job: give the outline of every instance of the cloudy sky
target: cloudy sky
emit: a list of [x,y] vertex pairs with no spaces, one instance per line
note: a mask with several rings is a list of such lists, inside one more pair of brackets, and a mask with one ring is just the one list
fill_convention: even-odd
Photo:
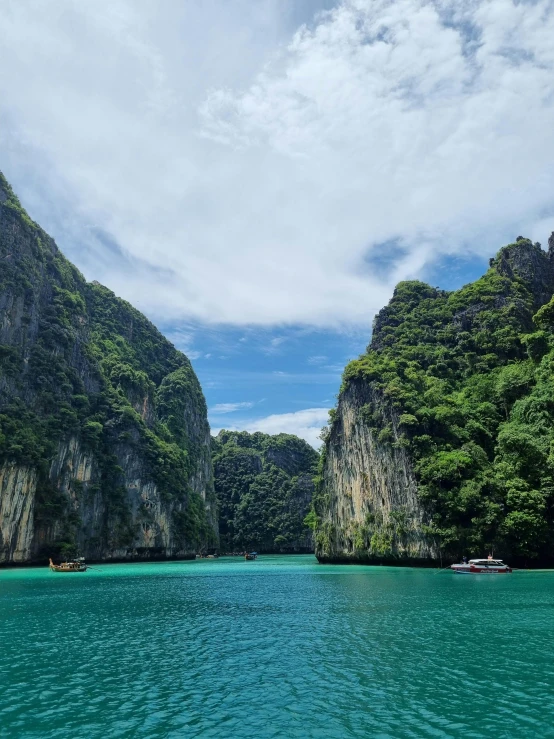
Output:
[[193,361],[208,399],[212,426],[298,432],[314,443],[337,391],[343,364],[364,349],[374,313],[387,301],[397,280],[418,277],[451,289],[479,275],[496,248],[522,234],[545,243],[554,225],[554,10],[550,0],[96,0],[3,0],[0,21],[0,166],[33,217],[41,223],[89,279],[98,279],[144,311]]

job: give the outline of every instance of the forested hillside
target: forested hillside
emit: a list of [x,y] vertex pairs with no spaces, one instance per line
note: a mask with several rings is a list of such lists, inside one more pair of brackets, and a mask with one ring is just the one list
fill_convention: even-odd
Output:
[[[554,298],[554,234],[547,251],[521,237],[500,251],[483,277],[455,292],[447,292],[416,281],[399,283],[388,306],[378,314],[368,352],[348,365],[324,451],[315,509],[317,552],[321,559],[427,559],[440,556],[455,558],[463,553],[481,555],[491,551],[517,561],[554,562]],[[358,458],[357,469],[348,473],[348,464]]]
[[171,345],[142,314],[98,283],[88,284],[76,268],[61,254],[53,240],[26,214],[4,178],[0,174],[0,561],[26,561],[76,552],[98,559],[161,556],[193,556],[197,548],[217,541],[209,432],[204,396],[188,359]]
[[250,434],[246,432],[222,431],[213,440],[214,483],[218,503],[221,550],[227,552],[255,549],[262,552],[313,552],[313,534],[304,521],[312,500],[314,475],[317,467],[318,455],[306,441],[292,435],[282,434],[271,436],[258,432]]

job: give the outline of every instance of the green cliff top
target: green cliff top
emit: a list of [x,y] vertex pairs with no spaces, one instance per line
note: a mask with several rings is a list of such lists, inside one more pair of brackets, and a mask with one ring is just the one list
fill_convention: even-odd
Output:
[[505,556],[538,557],[545,561],[554,559],[554,298],[554,238],[548,253],[522,237],[500,250],[484,277],[451,293],[415,281],[399,283],[389,304],[376,317],[372,341],[366,353],[346,367],[341,390],[342,395],[355,383],[370,383],[398,416],[401,433],[396,436],[378,406],[361,408],[360,415],[382,441],[406,448],[413,462],[421,498],[433,517],[428,533],[449,553],[494,551]]

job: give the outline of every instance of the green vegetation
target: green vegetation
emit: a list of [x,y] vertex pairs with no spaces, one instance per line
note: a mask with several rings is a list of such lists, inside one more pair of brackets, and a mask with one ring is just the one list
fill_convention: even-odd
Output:
[[[502,249],[484,277],[451,294],[416,281],[399,283],[390,302],[376,317],[372,342],[366,354],[346,366],[341,394],[353,383],[370,383],[380,401],[363,407],[358,417],[375,432],[380,442],[405,446],[412,460],[419,486],[419,494],[431,516],[427,534],[437,542],[443,553],[458,556],[463,552],[480,554],[494,549],[496,554],[521,560],[535,558],[545,562],[554,560],[554,298],[539,307],[554,291],[552,258],[525,238]],[[321,485],[316,498],[315,519],[327,509]],[[392,409],[399,423],[395,429],[382,409]],[[322,530],[316,534],[324,539],[330,534]]]
[[313,551],[310,527],[303,521],[310,508],[313,488],[312,478],[316,471],[318,455],[304,440],[292,435],[282,434],[271,436],[259,432],[251,434],[245,432],[221,431],[213,441],[213,456],[215,489],[218,502],[221,549],[226,552],[248,549],[260,551]]
[[30,220],[4,178],[0,174],[0,307],[6,319],[0,338],[0,463],[15,463],[39,470],[36,518],[38,526],[55,523],[67,533],[66,549],[72,545],[77,523],[71,519],[67,498],[57,490],[56,480],[51,479],[51,465],[60,443],[75,435],[93,453],[99,469],[99,483],[107,511],[102,539],[107,547],[129,546],[135,533],[126,496],[123,460],[130,455],[140,458],[142,474],[157,485],[163,501],[175,507],[174,530],[184,547],[216,543],[212,525],[207,519],[202,499],[191,490],[189,481],[209,456],[206,407],[202,391],[188,359],[174,348],[141,313],[98,283],[88,284],[76,268],[60,253],[52,239]]

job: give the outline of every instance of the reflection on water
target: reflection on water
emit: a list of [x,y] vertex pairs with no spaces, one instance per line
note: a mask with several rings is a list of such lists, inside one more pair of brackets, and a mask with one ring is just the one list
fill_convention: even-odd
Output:
[[554,572],[528,572],[496,577],[465,577],[425,570],[317,565],[311,556],[261,558],[255,563],[233,558],[183,563],[103,565],[84,574],[55,574],[42,569],[0,571],[0,738],[170,738],[215,737],[219,739],[312,737],[331,738],[475,737],[484,739],[554,737]]

